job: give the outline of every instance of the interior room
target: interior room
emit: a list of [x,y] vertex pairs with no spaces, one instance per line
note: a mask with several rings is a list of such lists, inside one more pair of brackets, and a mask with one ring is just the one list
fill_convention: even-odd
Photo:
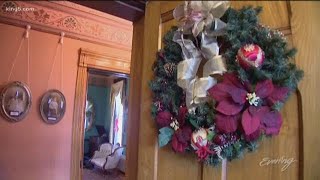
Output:
[[86,0],[56,1],[23,1],[1,0],[0,5],[0,180],[213,180],[270,180],[320,180],[320,138],[319,134],[320,80],[320,35],[320,1],[164,1],[138,0],[104,1]]
[[100,175],[100,179],[119,179],[125,175],[125,163],[126,137],[128,114],[128,103],[129,83],[129,79],[128,75],[103,71],[89,70],[86,105],[85,109],[84,134],[83,176],[83,180],[98,179]]

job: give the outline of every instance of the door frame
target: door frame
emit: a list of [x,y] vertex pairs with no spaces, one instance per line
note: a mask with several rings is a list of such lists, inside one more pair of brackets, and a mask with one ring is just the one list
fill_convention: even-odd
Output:
[[[89,69],[104,70],[128,74],[130,78],[130,62],[127,61],[120,58],[110,56],[110,55],[92,51],[87,49],[80,49],[79,53],[80,57],[79,59],[77,76],[75,94],[74,107],[72,128],[71,161],[71,180],[82,180],[82,171],[83,167],[82,163],[84,148],[84,128],[85,106],[87,91],[88,75]],[[127,135],[128,141],[130,140],[128,134]],[[129,125],[127,129],[130,129]],[[130,94],[129,92],[129,97],[131,97]],[[130,119],[127,121],[130,122]]]

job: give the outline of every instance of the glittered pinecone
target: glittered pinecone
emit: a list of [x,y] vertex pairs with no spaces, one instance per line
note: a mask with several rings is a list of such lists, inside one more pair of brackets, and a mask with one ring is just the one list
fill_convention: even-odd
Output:
[[174,63],[167,63],[164,65],[164,69],[167,75],[167,76],[172,77],[173,76],[175,72],[176,66]]
[[272,29],[268,26],[260,25],[258,27],[260,31],[264,29],[267,30],[268,33],[267,36],[270,40],[271,39],[276,37],[280,37],[281,38],[285,41],[286,41],[286,39],[284,35],[281,31]]
[[154,101],[154,105],[157,107],[157,111],[163,111],[163,105],[160,101],[156,101],[155,103]]
[[227,143],[227,141],[224,135],[218,134],[218,136],[217,134],[213,140],[214,143],[220,146],[225,145],[223,144]]

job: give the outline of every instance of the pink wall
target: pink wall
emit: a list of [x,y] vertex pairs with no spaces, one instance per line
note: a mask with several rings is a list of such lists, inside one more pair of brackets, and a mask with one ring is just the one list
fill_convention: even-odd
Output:
[[[99,52],[107,52],[112,56],[120,56],[126,58],[130,58],[130,54],[118,49],[114,49],[99,45],[73,39],[65,38],[64,43],[64,73],[63,75],[64,83],[62,91],[66,97],[67,103],[67,109],[64,117],[57,125],[49,125],[44,123],[40,117],[39,108],[39,102],[43,94],[46,90],[52,62],[55,51],[59,38],[58,36],[31,30],[30,35],[30,86],[33,104],[29,113],[25,119],[17,123],[11,123],[0,117],[0,180],[70,180],[71,135],[72,129],[73,111],[79,49],[82,48],[90,49]],[[4,24],[0,24],[0,85],[6,84],[12,62],[25,29],[14,26]],[[27,81],[27,58],[26,42],[22,47],[11,80]],[[58,50],[56,66],[53,73],[53,78],[49,81],[50,87],[60,89],[60,55]]]

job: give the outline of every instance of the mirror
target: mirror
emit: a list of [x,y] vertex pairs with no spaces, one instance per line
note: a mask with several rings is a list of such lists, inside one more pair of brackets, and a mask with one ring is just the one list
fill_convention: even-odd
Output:
[[86,101],[85,119],[85,131],[87,131],[91,129],[94,123],[94,104],[92,98],[88,98]]

